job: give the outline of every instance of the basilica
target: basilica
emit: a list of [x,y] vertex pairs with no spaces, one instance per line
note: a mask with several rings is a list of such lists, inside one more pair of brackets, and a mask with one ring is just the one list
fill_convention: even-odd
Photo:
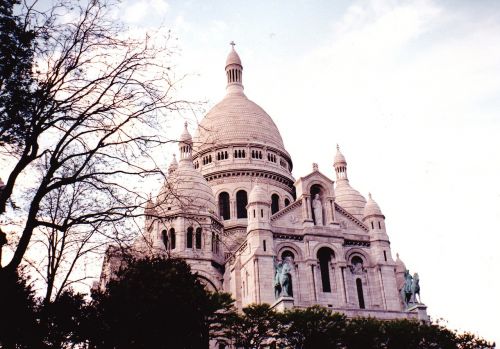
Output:
[[[348,163],[339,146],[332,148],[333,167],[323,174],[314,163],[311,172],[295,179],[292,174],[293,164],[292,157],[285,148],[280,132],[270,116],[258,105],[246,97],[243,86],[243,64],[233,45],[225,64],[227,83],[226,96],[209,111],[191,136],[187,123],[179,139],[178,157],[174,157],[168,169],[167,179],[154,197],[146,204],[144,233],[134,242],[133,251],[137,254],[165,254],[186,260],[208,289],[231,293],[238,310],[253,303],[267,303],[279,311],[290,308],[320,305],[350,316],[369,316],[385,319],[407,318],[428,321],[425,305],[417,299],[417,292],[405,293],[405,288],[418,285],[418,275],[411,276],[400,258],[393,258],[384,215],[372,196],[365,197],[352,187],[348,175]],[[100,283],[103,288],[121,261],[119,251],[110,246],[106,254]]]

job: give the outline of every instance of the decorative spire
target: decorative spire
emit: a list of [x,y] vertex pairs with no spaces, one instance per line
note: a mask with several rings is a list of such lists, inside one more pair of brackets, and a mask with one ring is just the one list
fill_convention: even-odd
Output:
[[184,130],[182,134],[181,135],[179,143],[180,159],[181,161],[186,159],[190,161],[192,161],[192,144],[193,144],[191,135],[190,134],[187,127],[188,125],[186,121],[184,124]]
[[312,165],[313,169],[314,172],[319,171],[319,168],[317,163],[313,163]]
[[334,161],[334,166],[336,174],[337,180],[343,180],[348,181],[347,172],[347,163],[345,158],[343,154],[341,153],[339,145],[337,143],[337,152]]
[[231,40],[230,44],[232,48],[227,58],[226,63],[225,69],[227,78],[227,89],[229,93],[236,92],[241,93],[243,89],[242,80],[242,71],[243,69],[240,57],[239,56],[234,47],[236,44]]
[[176,159],[176,155],[174,154],[173,153],[173,158],[168,168],[168,173],[169,175],[175,171],[178,167],[178,163]]

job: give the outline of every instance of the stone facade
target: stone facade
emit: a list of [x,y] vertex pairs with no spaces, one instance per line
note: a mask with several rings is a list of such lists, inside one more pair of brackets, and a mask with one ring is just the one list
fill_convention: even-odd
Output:
[[[243,65],[233,46],[226,62],[227,94],[202,120],[194,137],[189,134],[187,123],[179,143],[180,160],[172,160],[167,179],[156,198],[150,200],[147,205],[144,233],[134,244],[134,253],[164,253],[185,259],[205,282],[208,288],[232,293],[239,309],[253,303],[268,303],[279,309],[311,306],[317,304],[354,316],[372,316],[383,319],[412,318],[428,321],[424,304],[404,305],[401,295],[406,267],[400,259],[393,259],[384,216],[370,194],[368,200],[351,186],[348,179],[347,162],[338,145],[334,160],[335,182],[313,165],[312,172],[295,180],[292,174],[293,162],[285,148],[278,129],[269,115],[243,93]],[[102,288],[111,274],[110,267],[119,265],[114,257],[104,260]]]

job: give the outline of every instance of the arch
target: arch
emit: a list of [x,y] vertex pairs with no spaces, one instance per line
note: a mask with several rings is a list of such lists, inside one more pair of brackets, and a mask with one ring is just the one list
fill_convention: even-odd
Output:
[[290,257],[293,261],[295,260],[295,256],[293,252],[289,249],[285,249],[281,254],[281,260],[283,260],[288,257]]
[[202,247],[202,229],[203,228],[199,227],[196,229],[195,238],[195,248],[197,249],[201,249]]
[[358,298],[358,301],[360,309],[365,309],[365,305],[363,291],[362,282],[360,278],[356,278],[356,286]]
[[317,253],[317,258],[319,262],[321,276],[322,284],[322,288],[323,292],[331,292],[330,271],[330,263],[334,256],[334,252],[331,248],[327,247],[321,247]]
[[247,218],[247,212],[246,207],[248,203],[248,200],[247,193],[245,190],[241,190],[236,193],[237,214],[237,218]]
[[200,279],[200,280],[206,287],[208,286],[210,286],[214,289],[210,290],[209,288],[209,291],[218,292],[219,290],[216,286],[214,282],[208,277],[203,275],[201,275],[201,271],[196,270],[195,276]]
[[188,248],[192,248],[193,246],[193,227],[188,227],[186,237],[186,247]]
[[[310,188],[310,192],[311,198],[310,202],[311,206],[311,213],[312,213],[315,224],[316,225],[323,225],[324,217],[324,208],[325,204],[323,199],[324,195],[324,190],[322,185],[320,184],[313,184]],[[315,200],[317,194],[319,196],[319,200],[321,203],[321,205],[316,205],[316,209],[315,206]],[[316,211],[317,209],[317,213],[316,215]]]
[[168,239],[167,230],[163,229],[165,230],[162,230],[161,234],[162,240],[166,250],[170,249],[169,248],[168,243]]
[[351,259],[351,264],[354,265],[360,264],[363,265],[363,263],[364,263],[362,258],[358,255],[354,255]]
[[285,207],[289,206],[290,205],[290,201],[287,197],[286,199],[285,197],[284,202]]
[[228,193],[226,192],[221,192],[219,195],[218,204],[219,202],[219,213],[220,217],[224,220],[229,220],[230,218],[230,198]]
[[273,214],[279,211],[280,208],[279,205],[280,198],[278,194],[272,194],[271,197],[271,214]]
[[176,247],[176,239],[175,230],[176,229],[172,228],[169,230],[170,240],[170,247],[171,249],[175,249]]
[[319,193],[322,199],[326,197],[332,196],[331,189],[330,190],[331,185],[328,183],[326,183],[317,179],[313,179],[308,185],[308,191],[313,197],[313,194]]
[[373,264],[371,259],[370,256],[368,256],[366,252],[359,248],[352,248],[345,253],[345,259],[348,264],[352,263],[352,259],[354,256],[358,256],[362,259],[363,263],[363,266],[368,266]]
[[282,255],[286,250],[289,250],[294,256],[294,261],[300,261],[304,260],[301,249],[297,246],[294,244],[290,242],[283,242],[276,245],[275,246],[275,251],[277,251],[276,256],[278,257]]

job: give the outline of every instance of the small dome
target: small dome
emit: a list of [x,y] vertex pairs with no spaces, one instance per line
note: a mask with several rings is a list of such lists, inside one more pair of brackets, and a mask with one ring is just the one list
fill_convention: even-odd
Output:
[[146,209],[150,209],[154,208],[154,204],[152,200],[150,199],[152,198],[149,198],[146,203]]
[[406,271],[406,267],[403,261],[400,259],[399,254],[398,252],[396,255],[396,272],[399,273],[404,273]]
[[255,184],[255,185],[250,193],[248,201],[249,205],[251,203],[258,203],[256,202],[269,204],[270,202],[269,196],[267,191],[258,184]]
[[187,127],[187,122],[185,122],[184,126],[184,130],[182,134],[181,133],[180,142],[181,142],[189,144],[192,144],[192,139],[191,135],[188,130]]
[[369,198],[364,209],[364,217],[372,216],[376,215],[377,216],[383,216],[383,215],[379,206],[373,199],[371,193],[369,194]]
[[168,168],[168,174],[170,174],[175,171],[178,167],[178,162],[177,162],[175,154],[174,153],[173,158]]
[[235,51],[234,46],[234,44],[226,60],[226,68],[228,65],[235,64],[242,66],[242,63],[238,53]]
[[334,161],[334,165],[342,163],[346,163],[346,160],[344,156],[340,151],[340,148],[338,144],[337,145],[337,152]]
[[216,210],[216,201],[212,190],[203,176],[199,171],[195,170],[193,164],[186,160],[182,160],[177,169],[169,175],[158,196],[157,200],[157,204],[162,214],[167,214],[171,211],[180,210],[191,213],[211,213],[215,214]]
[[354,216],[360,220],[362,220],[364,213],[364,209],[366,205],[366,200],[358,191],[351,187],[347,180],[338,180],[335,189],[335,202]]

